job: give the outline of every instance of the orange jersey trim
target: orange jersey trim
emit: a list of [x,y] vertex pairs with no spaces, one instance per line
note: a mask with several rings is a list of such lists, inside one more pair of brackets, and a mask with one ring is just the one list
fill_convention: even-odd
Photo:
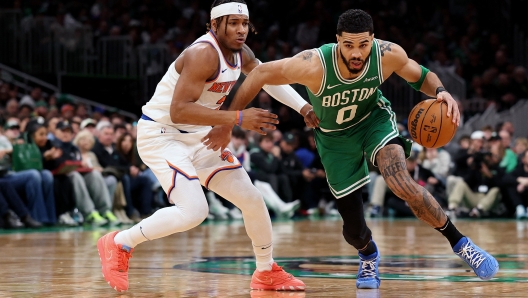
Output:
[[242,167],[242,166],[239,161],[238,165],[225,166],[225,167],[218,168],[210,174],[206,180],[205,185],[206,188],[209,189],[208,185],[209,185],[210,180],[218,173],[225,170],[232,170],[237,169]]
[[198,180],[198,176],[192,176],[184,172],[184,171],[177,167],[173,165],[168,161],[166,161],[169,166],[173,171],[172,183],[168,191],[167,192],[168,199],[170,200],[170,195],[172,191],[176,186],[176,181],[177,173],[179,173],[189,180]]

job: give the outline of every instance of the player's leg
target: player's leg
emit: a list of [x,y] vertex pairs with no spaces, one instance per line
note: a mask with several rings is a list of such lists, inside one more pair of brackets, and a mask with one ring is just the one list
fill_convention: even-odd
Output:
[[359,123],[358,128],[351,130],[327,134],[315,129],[315,137],[322,162],[325,168],[330,189],[336,200],[337,208],[344,222],[343,229],[343,236],[348,243],[358,250],[360,261],[356,283],[357,288],[368,288],[372,289],[379,288],[380,282],[378,271],[378,267],[380,256],[377,248],[372,238],[371,232],[367,227],[364,217],[362,194],[362,187],[370,182],[367,164],[363,154],[356,154],[363,151],[362,145],[367,126],[363,128],[363,123]]
[[246,230],[252,242],[256,260],[257,269],[253,275],[251,285],[251,289],[270,290],[305,290],[305,284],[286,272],[274,262],[272,255],[273,250],[271,221],[262,196],[252,183],[243,167],[226,171],[217,172],[213,177],[209,179],[208,188],[231,202],[241,210],[243,217]]
[[470,239],[461,234],[447,216],[434,197],[424,188],[415,182],[409,173],[406,167],[405,154],[403,148],[403,142],[397,138],[387,143],[378,153],[376,157],[377,164],[388,186],[393,192],[396,195],[405,201],[416,216],[418,218],[437,230],[445,236],[450,243],[455,253],[471,266],[476,274],[482,279],[486,280],[492,278],[498,270],[498,263],[492,256],[472,243]]
[[470,239],[463,236],[451,222],[435,199],[427,190],[416,183],[410,175],[406,167],[406,157],[410,156],[411,143],[399,135],[395,120],[396,118],[390,107],[380,103],[379,109],[375,109],[367,119],[369,127],[365,142],[364,151],[374,165],[378,166],[388,186],[395,195],[407,202],[416,217],[430,225],[444,235],[450,243],[455,253],[467,263],[481,279],[491,279],[498,270],[498,263],[492,256],[472,243]]
[[120,232],[115,231],[104,236],[98,241],[98,248],[105,278],[111,287],[119,291],[125,291],[128,287],[128,262],[134,247],[145,241],[157,239],[171,234],[188,230],[200,224],[208,216],[208,205],[189,155],[195,154],[190,144],[197,137],[190,134],[184,135],[177,130],[172,128],[160,129],[160,124],[148,121],[140,120],[138,126],[138,150],[144,163],[153,171],[174,206],[161,209],[131,228]]
[[336,199],[337,208],[343,219],[343,236],[348,243],[358,250],[358,254],[360,258],[360,267],[358,272],[356,284],[358,288],[377,289],[380,285],[378,267],[380,259],[380,255],[376,245],[372,238],[372,234],[365,221],[362,194],[361,188],[343,197]]
[[160,209],[150,216],[129,229],[119,232],[115,231],[104,236],[98,241],[98,248],[103,268],[103,274],[110,286],[118,291],[124,291],[128,289],[128,261],[135,246],[143,242],[160,238],[179,232],[190,230],[200,224],[208,216],[208,205],[200,184],[198,180],[187,180],[184,176],[180,179],[176,178],[176,186],[169,195],[170,201],[174,203],[174,206],[164,208]]

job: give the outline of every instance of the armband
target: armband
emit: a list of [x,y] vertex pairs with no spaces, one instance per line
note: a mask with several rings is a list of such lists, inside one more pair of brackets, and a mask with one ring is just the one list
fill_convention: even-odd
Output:
[[408,83],[411,87],[417,91],[420,91],[421,88],[428,72],[429,72],[429,69],[421,65],[420,66],[422,70],[420,79],[416,82],[408,82]]

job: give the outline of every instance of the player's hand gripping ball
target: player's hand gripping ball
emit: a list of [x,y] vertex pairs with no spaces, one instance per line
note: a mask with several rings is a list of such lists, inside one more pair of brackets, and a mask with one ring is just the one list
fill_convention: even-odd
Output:
[[456,124],[452,122],[452,119],[447,117],[447,105],[444,101],[440,102],[436,99],[427,99],[417,104],[412,110],[409,115],[408,122],[408,130],[413,140],[423,146],[429,148],[438,148],[447,144],[454,136],[457,130]]

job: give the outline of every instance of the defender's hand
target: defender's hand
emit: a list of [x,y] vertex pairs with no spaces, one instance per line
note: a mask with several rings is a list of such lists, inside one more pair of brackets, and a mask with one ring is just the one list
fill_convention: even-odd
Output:
[[319,125],[320,121],[315,114],[313,110],[313,108],[310,104],[306,104],[300,111],[300,113],[304,118],[305,123],[308,128],[317,128]]
[[245,129],[255,131],[262,135],[266,135],[266,132],[262,129],[274,130],[276,129],[275,124],[279,123],[277,115],[270,112],[266,110],[258,108],[250,108],[242,111],[242,122],[240,126]]
[[216,151],[220,149],[221,153],[227,147],[231,140],[231,136],[232,126],[230,125],[217,125],[212,128],[206,136],[201,139],[201,142],[209,149]]
[[437,101],[442,102],[440,101],[444,101],[448,104],[447,117],[452,117],[452,122],[456,124],[458,127],[460,124],[460,114],[457,103],[447,91],[442,91],[437,94]]

